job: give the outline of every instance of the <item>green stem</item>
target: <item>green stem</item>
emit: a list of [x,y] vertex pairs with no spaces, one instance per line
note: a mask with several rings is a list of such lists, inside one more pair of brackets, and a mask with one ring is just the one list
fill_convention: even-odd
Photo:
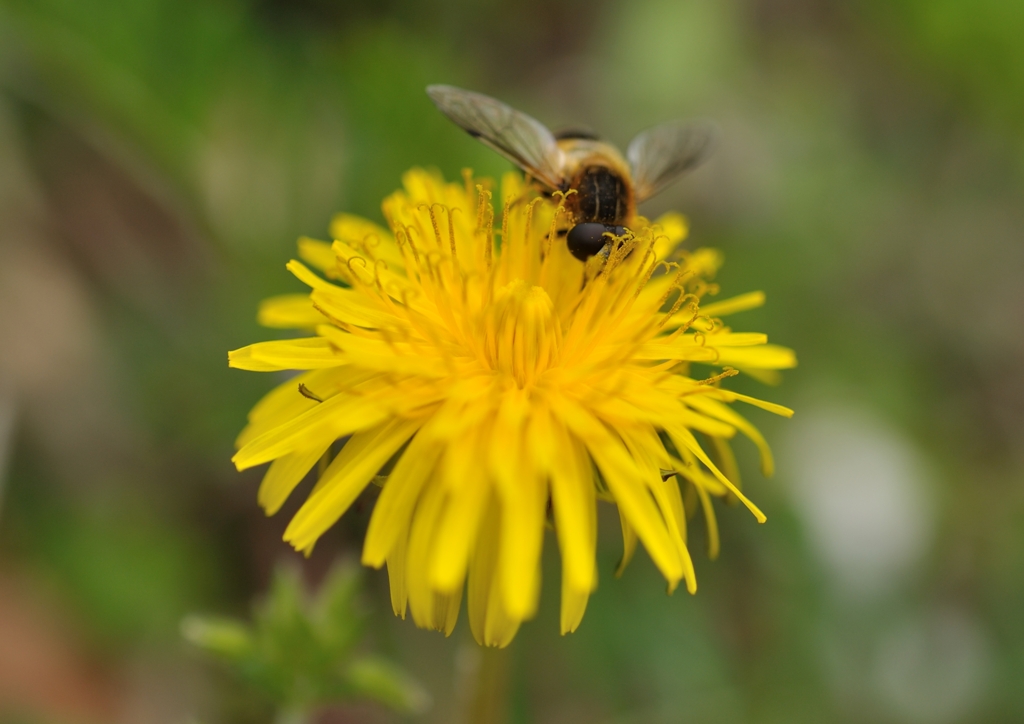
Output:
[[508,648],[503,649],[484,647],[479,650],[479,655],[467,710],[466,724],[505,724],[507,718],[510,666],[510,656]]

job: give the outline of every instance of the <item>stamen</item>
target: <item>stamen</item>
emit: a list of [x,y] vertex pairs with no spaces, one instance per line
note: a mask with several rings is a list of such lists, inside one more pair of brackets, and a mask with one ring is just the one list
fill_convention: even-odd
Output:
[[657,326],[658,329],[662,328],[675,314],[686,300],[692,300],[694,303],[694,309],[695,315],[686,326],[688,327],[696,317],[699,303],[699,298],[692,294],[681,294],[677,298],[669,312],[664,315]]
[[427,208],[435,236],[437,247],[441,249],[442,243],[440,229],[435,210],[435,207],[439,207],[444,210],[446,210],[442,204],[436,203],[428,205],[426,204],[420,204],[417,208],[417,210],[422,210],[423,208]]
[[[657,308],[660,308],[667,300],[673,291],[679,289],[681,290],[684,284],[683,279],[687,274],[693,274],[693,272],[684,266],[678,265],[678,269],[675,277],[670,285],[657,304]],[[672,263],[666,263],[666,265],[675,263]]]
[[423,224],[422,215],[418,212],[422,209],[418,207],[414,209],[410,209],[410,214],[416,226],[408,226],[407,231],[415,244],[415,237],[410,233],[414,230],[418,233],[421,245],[419,247],[424,254],[428,252],[430,248],[427,242],[428,234]]
[[549,253],[555,236],[557,232],[557,223],[559,216],[567,213],[566,202],[568,195],[577,193],[576,189],[571,189],[567,192],[557,191],[553,192],[553,196],[558,202],[553,214],[548,234],[545,240],[545,245],[543,251],[545,260]]
[[298,383],[298,390],[301,395],[316,402],[321,403],[325,400],[314,393],[303,383]]
[[450,248],[453,259],[457,262],[457,253],[454,229],[453,215],[457,211],[461,213],[462,209],[458,207],[448,208],[448,228]]
[[477,195],[477,218],[475,232],[476,233],[480,232],[483,227],[483,221],[486,207],[490,199],[490,193],[484,190],[483,185],[476,185]]
[[502,251],[501,260],[506,263],[507,269],[507,262],[510,258],[510,252],[511,248],[508,242],[508,232],[511,204],[514,199],[510,197],[504,201],[502,223],[500,232],[501,238],[501,245]]
[[360,262],[364,270],[368,265],[366,259],[360,256],[352,256],[346,261],[346,265],[353,278],[355,278],[360,281],[358,275],[353,266],[353,262]]
[[[633,300],[637,299],[642,291],[650,280],[658,266],[659,262],[656,261],[650,265],[642,280],[638,283],[634,292]],[[654,241],[652,240],[649,245],[644,258],[641,263],[641,265],[646,264],[647,260],[653,253]]]
[[[679,326],[670,334],[664,338],[666,342],[673,341],[688,330],[692,325],[700,316],[699,307],[692,295],[684,295],[683,300],[690,296],[693,307],[693,314],[689,320]],[[659,330],[668,321],[664,318],[658,326]]]
[[376,257],[372,250],[373,249],[380,246],[381,240],[379,236],[375,233],[368,233],[359,243],[359,248],[367,254],[372,260],[376,261]]
[[381,269],[388,272],[389,268],[386,261],[382,259],[376,259],[374,266],[374,272],[375,282],[378,289],[383,295],[384,291],[380,276]]
[[725,367],[722,372],[697,382],[698,385],[707,386],[713,386],[724,379],[738,375],[740,373],[737,369],[730,367]]
[[490,203],[491,196],[490,192],[487,192],[486,219],[486,232],[487,242],[485,246],[485,266],[488,271],[492,270],[493,262],[494,232],[494,208],[492,203]]
[[412,251],[414,261],[417,273],[419,272],[422,264],[421,251],[415,240],[412,233],[414,229],[408,225],[403,225],[401,228],[405,239],[409,247]]
[[420,290],[414,287],[412,288],[406,288],[399,290],[403,308],[410,322],[412,322],[412,307],[410,303],[410,297],[420,297]]
[[524,247],[529,247],[531,234],[534,209],[538,204],[545,200],[541,197],[537,197],[528,204],[526,212],[526,217],[524,231],[524,239],[523,241]]
[[[614,317],[609,320],[608,327],[619,326],[633,308],[635,302],[643,288],[652,275],[656,264],[651,264],[643,278],[636,287],[632,296],[624,300]],[[636,346],[642,343],[642,339],[646,338],[648,333],[647,324],[635,331],[634,337],[637,341]],[[639,262],[639,269],[643,268],[652,252],[652,241],[650,241],[644,259]],[[617,304],[625,292],[628,278],[623,279],[622,292],[616,300]],[[633,237],[637,246],[641,243],[639,238]],[[610,310],[613,305],[609,305]]]
[[438,284],[442,283],[440,276],[441,271],[440,267],[444,257],[438,250],[432,250],[427,253],[425,257],[427,262],[427,268],[429,272],[429,276],[431,280]]

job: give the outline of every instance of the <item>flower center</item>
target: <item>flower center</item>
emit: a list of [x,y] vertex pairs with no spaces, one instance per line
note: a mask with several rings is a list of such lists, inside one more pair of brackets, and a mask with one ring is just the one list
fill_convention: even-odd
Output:
[[497,291],[494,302],[486,314],[486,356],[491,368],[514,378],[520,389],[532,384],[540,373],[559,363],[562,338],[561,328],[550,297],[543,288],[531,285],[520,279],[516,279]]

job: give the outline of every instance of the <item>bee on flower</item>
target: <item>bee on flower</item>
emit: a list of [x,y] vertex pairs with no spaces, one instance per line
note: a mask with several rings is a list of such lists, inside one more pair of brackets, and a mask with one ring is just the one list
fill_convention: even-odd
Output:
[[271,392],[251,411],[233,460],[239,470],[270,463],[257,495],[260,506],[273,515],[319,460],[327,463],[307,499],[286,528],[284,539],[306,554],[371,482],[382,484],[361,554],[365,565],[388,568],[394,612],[404,618],[408,609],[417,625],[451,633],[465,594],[472,633],[481,645],[505,647],[536,609],[540,592],[540,559],[546,526],[553,526],[562,560],[561,631],[575,631],[596,586],[597,505],[602,501],[618,506],[624,549],[620,572],[641,542],[670,586],[697,586],[687,538],[687,518],[699,508],[707,520],[709,554],[718,555],[718,537],[712,498],[736,497],[763,523],[765,516],[741,491],[730,441],[739,431],[759,447],[763,473],[772,474],[772,456],[762,436],[731,404],[739,401],[789,417],[789,409],[730,391],[720,383],[738,372],[762,378],[795,365],[795,354],[756,333],[734,332],[722,319],[764,303],[760,292],[712,302],[721,255],[712,249],[682,250],[688,224],[676,213],[651,222],[633,212],[628,229],[609,231],[598,252],[579,257],[564,240],[577,221],[572,189],[545,192],[513,172],[495,184],[466,173],[462,183],[446,183],[436,174],[414,168],[382,206],[388,228],[343,213],[331,225],[332,244],[303,238],[288,268],[312,291],[265,300],[258,314],[264,326],[305,330],[305,336],[259,343],[229,353],[230,366],[253,371],[301,371]]

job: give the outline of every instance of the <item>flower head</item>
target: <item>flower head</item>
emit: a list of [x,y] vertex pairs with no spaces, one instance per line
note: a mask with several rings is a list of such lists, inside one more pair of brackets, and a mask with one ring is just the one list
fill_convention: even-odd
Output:
[[251,371],[305,370],[267,395],[252,411],[233,460],[240,470],[272,461],[259,490],[259,503],[272,515],[318,460],[329,460],[310,495],[286,529],[284,539],[307,554],[371,481],[382,483],[361,556],[367,566],[388,566],[394,611],[403,618],[408,607],[417,624],[451,633],[468,580],[467,604],[472,632],[481,644],[506,646],[537,605],[545,525],[553,524],[562,559],[562,633],[577,629],[596,581],[597,501],[615,503],[621,519],[625,566],[640,540],[669,584],[697,588],[686,536],[687,517],[699,506],[705,514],[712,558],[719,548],[711,497],[735,497],[763,523],[764,515],[742,493],[729,441],[738,430],[758,445],[765,474],[771,474],[771,455],[759,432],[728,404],[740,400],[788,417],[790,410],[721,388],[720,380],[742,371],[763,378],[796,363],[791,350],[767,344],[766,335],[733,332],[720,318],[762,304],[760,292],[706,304],[721,257],[712,249],[678,250],[687,230],[683,217],[669,214],[652,224],[637,218],[633,233],[609,241],[609,252],[580,263],[564,246],[565,200],[540,197],[514,173],[502,179],[499,204],[493,204],[489,180],[445,184],[437,175],[413,169],[382,207],[390,230],[346,214],[332,222],[333,244],[303,239],[289,269],[313,291],[269,299],[259,311],[266,326],[313,330],[313,336],[254,344],[230,353],[230,365]]

